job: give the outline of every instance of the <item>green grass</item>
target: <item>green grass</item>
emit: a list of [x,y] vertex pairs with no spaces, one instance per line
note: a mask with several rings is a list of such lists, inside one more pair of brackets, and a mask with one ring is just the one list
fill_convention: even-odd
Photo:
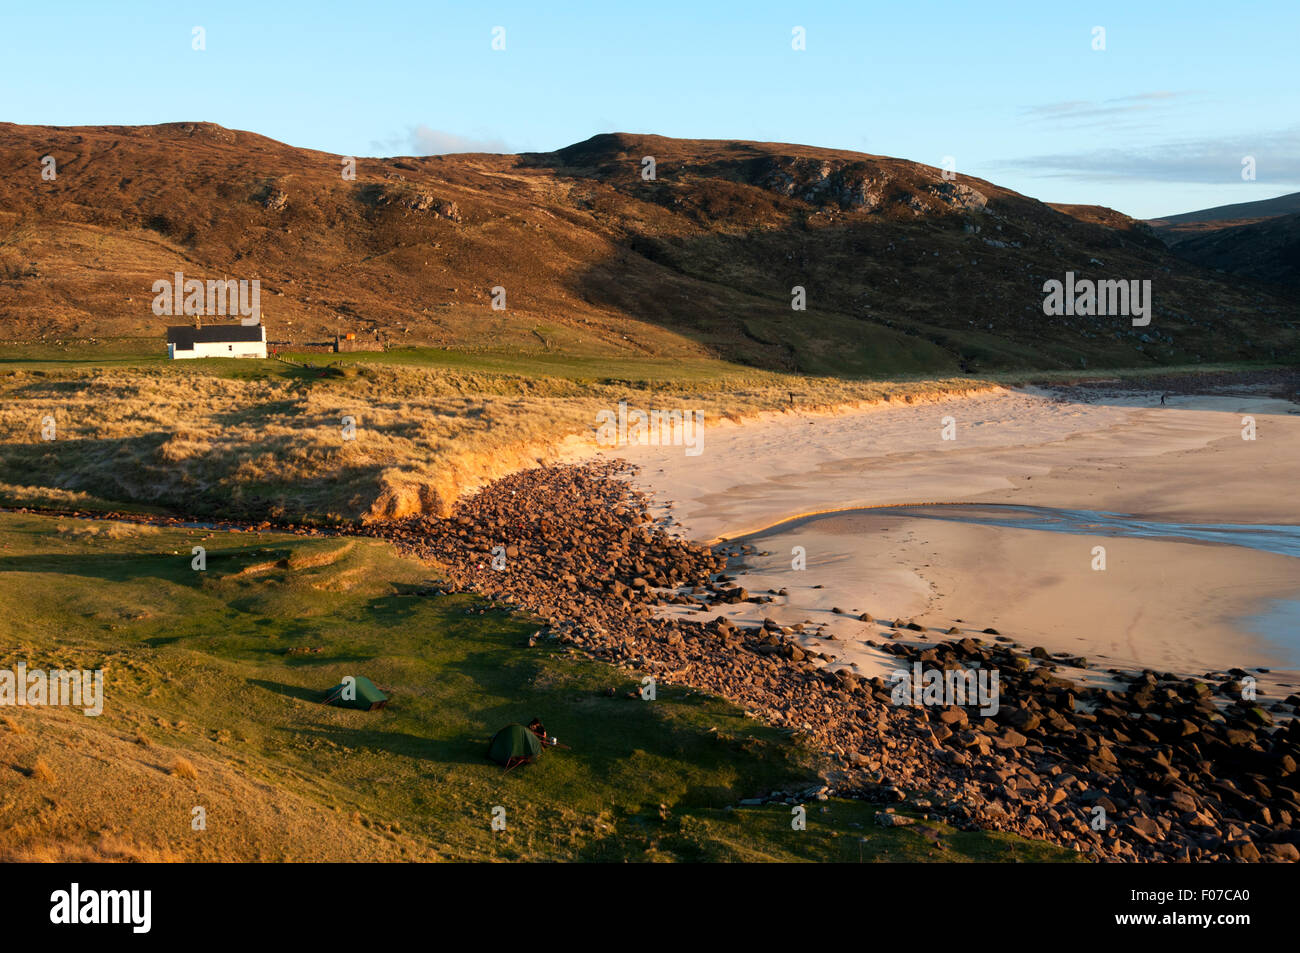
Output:
[[[634,358],[548,350],[540,346],[535,349],[400,347],[381,352],[334,353],[287,350],[282,355],[292,361],[317,365],[422,367],[472,374],[509,375],[541,379],[554,378],[577,382],[625,381],[631,383],[671,382],[682,383],[713,383],[737,378],[778,382],[784,379],[805,380],[813,375],[765,370],[721,360],[669,358]],[[166,359],[160,338],[115,338],[89,342],[5,344],[0,369],[56,371],[81,367],[164,367],[180,373],[243,379],[295,379],[309,375],[276,360],[234,360],[214,358],[173,362]],[[1241,362],[1060,370],[1008,370],[981,372],[972,378],[1011,384],[1028,382],[1253,370],[1291,365]],[[896,354],[878,373],[840,374],[843,379],[914,381],[953,377]],[[865,337],[857,349],[871,351],[871,341]]]
[[979,375],[981,379],[1009,386],[1020,386],[1030,384],[1048,385],[1081,381],[1102,381],[1111,380],[1124,381],[1194,374],[1200,375],[1241,373],[1255,371],[1266,371],[1292,368],[1293,364],[1261,362],[1208,363],[1151,367],[1117,368],[1099,368],[1072,370],[1022,371],[1001,371]]
[[[433,597],[418,594],[431,575],[426,567],[375,541],[207,533],[0,513],[0,608],[7,630],[0,665],[105,667],[107,705],[102,718],[75,720],[78,730],[128,737],[139,732],[202,763],[223,763],[248,778],[332,811],[363,816],[368,827],[402,832],[403,841],[452,859],[719,860],[1073,860],[1073,853],[1011,836],[955,832],[936,824],[948,849],[940,850],[916,830],[873,827],[871,805],[839,801],[808,804],[807,831],[791,830],[789,807],[736,808],[739,799],[816,782],[817,758],[783,730],[758,724],[724,701],[684,688],[662,686],[654,703],[623,697],[637,685],[634,675],[579,656],[553,643],[525,647],[536,623],[469,596]],[[483,755],[496,728],[537,716],[569,747],[505,774]],[[367,675],[392,695],[389,707],[374,714],[321,706],[319,694],[348,674]],[[63,795],[61,836],[78,837],[76,797]],[[111,775],[93,774],[76,796],[101,800]],[[207,546],[207,571],[191,569],[191,546]],[[507,809],[507,831],[490,830],[493,807]],[[163,847],[185,853],[183,836]]]
[[0,355],[0,368],[33,369],[53,369],[91,364],[109,366],[137,366],[166,362],[166,349],[161,336],[155,339],[135,338],[96,339],[94,343],[86,341],[71,341],[63,343],[33,342],[6,342]]

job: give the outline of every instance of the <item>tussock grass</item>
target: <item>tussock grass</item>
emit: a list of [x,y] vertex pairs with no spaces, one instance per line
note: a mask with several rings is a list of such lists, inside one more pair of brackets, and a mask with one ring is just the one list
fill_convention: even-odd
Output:
[[34,780],[46,784],[52,784],[56,782],[56,776],[51,768],[44,758],[38,757],[35,761],[29,773],[29,777]]
[[181,855],[169,850],[142,844],[128,836],[112,832],[104,832],[87,843],[68,843],[51,840],[17,849],[0,856],[7,862],[48,863],[95,863],[110,862],[133,863],[175,863],[184,859]]
[[172,776],[189,780],[197,780],[198,774],[192,762],[183,757],[177,757],[174,761],[169,771]]

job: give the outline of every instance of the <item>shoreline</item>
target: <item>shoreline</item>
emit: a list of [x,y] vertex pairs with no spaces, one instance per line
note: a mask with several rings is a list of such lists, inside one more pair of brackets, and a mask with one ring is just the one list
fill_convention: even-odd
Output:
[[[956,617],[1002,616],[985,592],[1018,602],[1017,611],[990,622],[1027,644],[1099,658],[1131,670],[1176,668],[1192,676],[1218,667],[1272,667],[1270,688],[1287,689],[1300,682],[1300,661],[1282,655],[1262,630],[1245,640],[1241,630],[1285,600],[1300,597],[1292,556],[1242,553],[1183,540],[1059,534],[983,526],[939,526],[940,520],[904,520],[886,512],[904,506],[950,507],[1004,505],[1111,512],[1157,522],[1289,525],[1286,486],[1300,463],[1300,406],[1267,394],[1173,394],[1162,408],[1159,394],[1109,381],[1094,404],[1038,388],[973,396],[945,406],[957,439],[942,441],[940,416],[927,407],[880,407],[819,418],[795,418],[720,432],[702,457],[687,461],[676,448],[631,446],[593,456],[627,460],[640,468],[633,482],[655,500],[654,512],[682,537],[737,553],[753,547],[806,550],[807,569],[796,573],[776,555],[762,561],[734,558],[730,566],[745,587],[774,597],[761,610],[784,623],[802,623],[852,645],[879,634],[855,622],[855,609],[886,619],[935,617],[946,629]],[[894,548],[822,530],[881,511],[870,535],[901,540]],[[1030,584],[1010,572],[987,578],[999,564],[1022,563],[1035,588],[1053,593],[1025,613],[1020,593]],[[1240,419],[1248,413],[1256,419],[1267,446],[1240,440]],[[1104,546],[1112,564],[1105,574],[1089,571],[1089,552]],[[876,672],[887,660],[859,652],[853,660]],[[762,613],[737,607],[737,622],[759,623]],[[1226,583],[1216,577],[1216,562],[1232,573]],[[1115,645],[1107,630],[1132,631]],[[1062,630],[1062,614],[1079,620]],[[877,531],[892,520],[898,533]]]
[[[650,511],[676,535],[710,546],[741,547],[771,536],[793,536],[798,524],[824,523],[904,506],[958,507],[997,504],[1058,504],[1057,486],[1065,490],[1064,503],[1163,520],[1222,522],[1223,494],[1189,492],[1186,485],[1139,501],[1147,506],[1123,506],[1124,499],[1089,498],[1090,481],[1070,472],[1080,466],[1107,473],[1188,460],[1194,465],[1221,448],[1231,421],[1224,407],[1256,410],[1269,437],[1274,467],[1286,479],[1300,463],[1300,407],[1277,398],[1278,382],[1243,385],[1251,394],[1173,395],[1168,408],[1153,407],[1159,395],[1109,379],[1071,387],[1092,391],[1097,403],[1078,403],[1053,390],[994,387],[906,395],[811,411],[762,411],[740,422],[728,420],[711,428],[705,457],[682,459],[678,448],[635,446],[603,451],[573,436],[556,456],[582,463],[622,458],[640,467],[632,482],[655,499]],[[815,570],[818,557],[856,558],[873,587],[868,593],[839,592],[834,600],[889,618],[922,616],[933,607],[925,594],[968,584],[988,563],[973,554],[964,566],[947,566],[948,580],[918,555],[913,565],[899,568],[889,550],[849,554],[839,542],[814,532],[804,545]],[[1297,594],[1293,586],[1260,583],[1251,599],[1236,598],[1225,611],[1203,601],[1204,613],[1221,617],[1211,631],[1197,619],[1183,628],[1191,652],[1258,623],[1276,632],[1280,612]],[[1012,625],[1026,642],[1103,657],[1136,669],[1161,662],[1140,652],[1121,653],[1048,631],[1050,627],[1021,619]],[[382,535],[387,521],[330,527],[278,522],[199,520],[200,528],[338,535]],[[1233,494],[1231,519],[1240,523],[1278,521],[1259,502],[1284,496],[1273,473],[1271,492],[1249,491]],[[844,623],[821,598],[793,603],[782,616],[842,634]],[[13,511],[173,525],[192,521],[164,515],[9,507]],[[795,579],[745,566],[751,589],[793,590]],[[1267,653],[1269,633],[1256,630],[1258,653],[1241,661],[1276,667],[1282,660]],[[1100,536],[1031,545],[1047,553],[1064,545],[1117,544]],[[939,418],[957,421],[957,440],[940,441]],[[977,614],[948,598],[942,606],[948,617]],[[1212,477],[1214,483],[1231,483],[1241,467],[1233,464]],[[491,486],[491,481],[460,498],[462,502]],[[1218,433],[1206,434],[1206,420],[1217,421]],[[1002,529],[991,534],[1011,538],[1017,531]],[[1153,545],[1174,553],[1177,543]],[[1015,593],[1015,580],[1007,580],[1006,593]],[[1130,592],[1125,597],[1130,604],[1142,594]]]
[[[1001,699],[996,711],[962,700],[917,705],[897,702],[885,678],[860,675],[837,661],[837,642],[805,648],[809,633],[766,616],[760,624],[730,621],[729,609],[768,606],[736,585],[723,553],[670,533],[650,512],[649,499],[626,480],[626,463],[609,461],[523,471],[462,502],[449,518],[420,518],[389,526],[386,536],[399,546],[444,568],[453,591],[471,591],[534,613],[546,623],[526,644],[531,649],[568,646],[634,675],[717,694],[831,759],[821,793],[887,804],[903,802],[958,826],[1003,830],[1046,839],[1105,860],[1300,860],[1290,823],[1300,812],[1300,783],[1290,751],[1300,739],[1300,695],[1254,700],[1242,687],[1250,673],[1240,668],[1199,677],[1107,670],[1071,654],[1019,647],[1017,641],[978,621],[936,635],[921,625],[897,623],[872,646],[908,669],[968,666],[1001,674]],[[489,566],[490,539],[515,539],[501,568]],[[1242,771],[1267,770],[1270,784],[1249,795]],[[1086,822],[1099,803],[1117,822],[1100,832]]]

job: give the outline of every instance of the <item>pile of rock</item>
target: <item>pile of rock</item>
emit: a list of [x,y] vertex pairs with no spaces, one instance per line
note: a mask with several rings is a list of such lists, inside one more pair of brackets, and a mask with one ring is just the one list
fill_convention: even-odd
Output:
[[[1115,690],[1082,687],[1059,674],[1061,664],[1087,664],[969,636],[937,644],[881,643],[905,667],[997,669],[1001,708],[990,719],[971,706],[932,707],[894,704],[890,683],[828,666],[829,656],[798,645],[799,632],[766,618],[761,625],[741,626],[708,611],[713,605],[771,600],[750,594],[724,573],[727,555],[671,535],[652,520],[647,499],[628,484],[628,465],[616,461],[575,467],[543,467],[510,475],[459,503],[448,518],[419,517],[382,525],[376,531],[444,567],[448,585],[529,609],[549,622],[546,637],[627,669],[722,695],[769,723],[787,728],[836,761],[819,793],[898,803],[906,798],[959,827],[1009,830],[1115,859],[1295,860],[1300,839],[1291,825],[1300,814],[1300,724],[1293,718],[1300,697],[1269,708],[1240,699],[1239,672],[1216,685],[1149,672],[1131,676]],[[671,604],[700,610],[700,618],[663,617],[655,611]],[[925,627],[900,623],[899,634]]]
[[458,505],[448,518],[420,517],[385,525],[378,531],[446,567],[448,579],[457,589],[472,590],[533,609],[549,620],[601,625],[651,618],[652,608],[670,600],[691,603],[689,596],[665,596],[660,590],[703,586],[702,595],[716,591],[709,577],[725,568],[725,557],[675,537],[654,526],[645,506],[622,477],[627,465],[612,463],[582,467],[551,467],[522,471],[498,481]]
[[[988,815],[1020,816],[1024,832],[1126,859],[1249,860],[1300,860],[1300,834],[1292,826],[1300,814],[1300,720],[1300,695],[1267,706],[1242,698],[1244,670],[1227,673],[1218,684],[1152,672],[1117,675],[1118,688],[1083,687],[1059,674],[1059,665],[1086,666],[1086,659],[1053,657],[1039,647],[1024,655],[1010,647],[967,638],[928,647],[886,642],[881,648],[906,661],[941,669],[987,668],[999,672],[1000,706],[994,718],[984,717],[972,706],[924,707],[935,743],[935,757],[974,799],[954,814],[979,821]],[[869,683],[879,698],[890,686],[878,678]]]

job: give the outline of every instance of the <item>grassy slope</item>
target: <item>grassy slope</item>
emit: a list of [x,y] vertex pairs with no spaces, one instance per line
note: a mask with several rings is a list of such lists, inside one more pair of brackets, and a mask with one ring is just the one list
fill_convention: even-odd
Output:
[[[787,808],[725,809],[741,798],[816,779],[812,757],[782,731],[758,725],[728,703],[666,686],[653,704],[623,697],[636,684],[628,674],[548,647],[525,648],[530,622],[466,597],[419,597],[429,569],[375,541],[163,530],[33,516],[0,515],[0,607],[10,632],[0,663],[106,668],[106,713],[97,719],[64,709],[6,709],[0,729],[0,854],[28,858],[145,859],[629,859],[746,860],[1073,859],[1067,852],[1006,836],[942,831],[951,850],[940,852],[916,831],[873,828],[871,806],[834,801],[809,806],[808,831],[792,832]],[[549,752],[539,763],[504,774],[482,756],[495,727],[539,715],[572,750]],[[321,706],[316,693],[348,674],[366,674],[391,691],[393,701],[384,712],[364,713]],[[190,569],[190,546],[208,546],[207,573]],[[508,831],[494,834],[488,824],[494,805],[507,808]],[[207,831],[189,829],[193,805],[207,808]],[[194,780],[171,773],[178,757],[195,766]]]

